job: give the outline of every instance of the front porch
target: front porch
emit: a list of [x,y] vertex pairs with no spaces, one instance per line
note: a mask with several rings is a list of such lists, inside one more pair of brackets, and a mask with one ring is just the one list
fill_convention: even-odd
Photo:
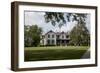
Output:
[[69,42],[69,40],[63,39],[57,39],[56,41],[56,45],[59,46],[66,46]]

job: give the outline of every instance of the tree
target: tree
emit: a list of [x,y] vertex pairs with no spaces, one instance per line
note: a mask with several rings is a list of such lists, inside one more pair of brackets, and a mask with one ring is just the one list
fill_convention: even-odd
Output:
[[31,39],[29,31],[30,26],[28,25],[24,25],[24,46],[26,47],[27,46],[31,46]]
[[90,44],[90,34],[87,28],[84,24],[78,24],[71,30],[70,35],[70,42],[68,42],[72,45],[79,46],[89,46]]
[[36,25],[28,26],[30,25],[25,25],[24,28],[24,36],[25,46],[38,46],[40,42],[40,36],[42,32],[42,29],[40,28]]
[[44,15],[46,23],[51,22],[51,23],[54,27],[56,24],[60,24],[58,25],[60,29],[64,23],[65,25],[66,21],[64,17],[64,13],[56,12],[45,12],[45,15]]
[[86,26],[86,24],[87,14],[85,13],[68,13],[54,12],[46,12],[44,16],[45,18],[46,23],[51,22],[51,23],[53,26],[58,25],[59,29],[60,28],[65,24],[67,24],[67,22],[72,22],[76,21],[77,23],[77,25],[71,30],[70,35],[71,40],[70,43],[72,45],[90,45],[90,34]]
[[84,24],[86,19],[87,15],[86,13],[82,14],[83,13],[68,13],[54,12],[45,12],[44,19],[45,17],[45,21],[46,23],[51,22],[51,23],[53,26],[58,25],[59,29],[60,28],[65,24],[67,24],[67,22],[70,22],[73,21],[71,22],[76,21],[78,22],[79,25],[79,23]]

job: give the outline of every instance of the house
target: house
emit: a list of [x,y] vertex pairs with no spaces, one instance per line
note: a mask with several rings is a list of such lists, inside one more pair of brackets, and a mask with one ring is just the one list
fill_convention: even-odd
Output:
[[40,44],[43,45],[64,45],[64,46],[68,44],[70,39],[69,36],[69,34],[64,32],[54,32],[51,30],[45,34],[41,36]]

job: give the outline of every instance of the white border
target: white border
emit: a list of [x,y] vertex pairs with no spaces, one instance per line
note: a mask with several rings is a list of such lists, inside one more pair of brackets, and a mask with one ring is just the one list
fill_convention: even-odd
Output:
[[[74,8],[70,8],[56,7],[51,7],[37,6],[30,6],[20,5],[19,8],[19,52],[18,50],[19,54],[18,56],[19,60],[19,68],[28,68],[29,66],[29,68],[33,67],[31,68],[40,67],[46,67],[55,66],[70,65],[76,65],[91,64],[95,64],[95,41],[94,43],[95,39],[95,30],[94,32],[95,28],[95,10],[89,9]],[[65,12],[80,13],[90,13],[91,15],[90,22],[91,20],[91,45],[90,49],[91,53],[91,58],[89,59],[84,59],[70,60],[61,60],[47,61],[42,61],[28,62],[24,62],[24,10],[40,11],[45,11],[54,12],[52,11],[59,12]]]

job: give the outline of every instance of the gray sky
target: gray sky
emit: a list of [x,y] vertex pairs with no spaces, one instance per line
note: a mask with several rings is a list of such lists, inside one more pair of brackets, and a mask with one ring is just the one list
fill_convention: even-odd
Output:
[[[39,12],[29,11],[25,11],[25,25],[38,25],[39,28],[40,26],[43,30],[43,33],[45,33],[49,31],[50,30],[52,30],[56,32],[64,31],[65,32],[69,31],[75,26],[76,22],[68,22],[63,26],[62,26],[60,30],[58,26],[54,26],[50,23],[46,23],[44,17],[45,12]],[[88,14],[86,22],[86,27],[87,25],[88,30],[90,30],[90,14]]]

